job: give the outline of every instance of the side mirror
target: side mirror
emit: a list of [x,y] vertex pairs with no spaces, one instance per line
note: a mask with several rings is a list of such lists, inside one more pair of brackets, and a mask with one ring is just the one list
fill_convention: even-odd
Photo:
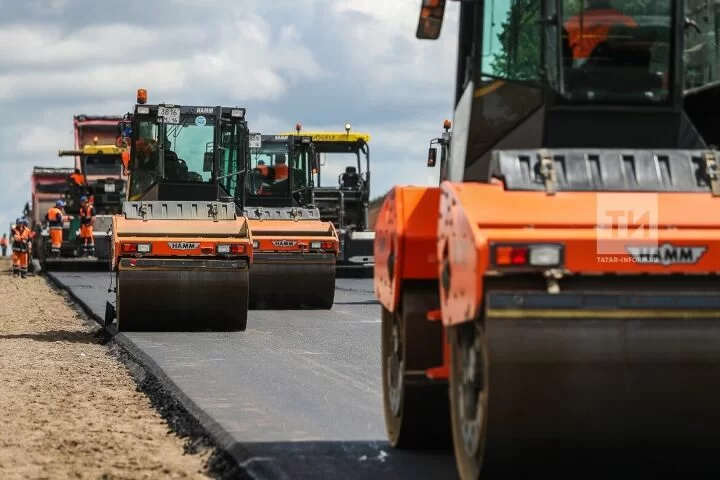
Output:
[[427,165],[429,167],[433,167],[436,165],[437,155],[437,149],[431,147],[428,152]]
[[423,39],[434,40],[439,38],[444,16],[446,0],[422,0],[421,7],[416,35],[417,39]]
[[213,164],[214,156],[213,152],[205,152],[203,160],[203,172],[212,172],[213,168]]

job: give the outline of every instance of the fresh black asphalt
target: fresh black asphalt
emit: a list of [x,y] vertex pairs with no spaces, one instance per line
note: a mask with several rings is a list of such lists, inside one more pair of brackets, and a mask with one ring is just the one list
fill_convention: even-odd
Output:
[[[353,479],[373,478],[451,479],[458,478],[451,452],[430,452],[410,453],[394,451],[387,445],[383,418],[380,361],[379,307],[372,292],[372,279],[337,279],[336,304],[331,311],[250,311],[247,331],[234,333],[124,333],[115,337],[158,372],[189,411],[197,417],[223,448],[229,451],[254,478]],[[106,301],[114,301],[114,294],[108,293],[112,274],[93,272],[52,272],[53,276],[96,316],[104,318]]]

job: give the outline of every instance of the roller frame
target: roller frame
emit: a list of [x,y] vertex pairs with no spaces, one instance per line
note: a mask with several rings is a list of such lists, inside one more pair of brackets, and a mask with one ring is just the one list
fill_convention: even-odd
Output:
[[[666,199],[676,207],[664,207],[665,197],[660,197],[658,224],[679,226],[659,234],[658,244],[705,245],[708,253],[693,265],[608,264],[597,261],[597,233],[593,228],[577,226],[595,201],[594,193],[559,200],[540,193],[527,193],[520,203],[531,202],[521,213],[517,206],[501,206],[502,186],[443,183],[438,228],[438,269],[442,319],[449,342],[449,376],[454,448],[461,479],[555,471],[559,465],[576,478],[592,473],[606,476],[618,471],[655,475],[720,472],[708,448],[720,444],[720,422],[713,413],[720,394],[713,381],[720,373],[720,277],[716,276],[720,230],[693,230],[678,205],[694,204],[699,208],[710,208],[711,197],[696,193]],[[547,280],[548,269],[497,270],[489,254],[496,243],[563,243],[565,262],[555,283]],[[483,408],[476,435],[466,435],[471,423],[460,423],[461,399],[477,397]],[[539,213],[551,202],[564,213],[561,226],[556,218]],[[474,360],[462,356],[471,350],[459,340],[469,336],[476,332]],[[513,226],[524,214],[537,228],[532,232]],[[484,389],[464,398],[468,377]],[[492,211],[476,207],[478,196],[495,206]],[[470,455],[466,439],[475,437],[477,449]]]
[[[698,266],[698,275],[685,274],[674,284],[661,283],[668,275],[637,275],[611,276],[611,269],[600,275],[566,277],[560,283],[560,294],[547,293],[548,281],[538,273],[532,287],[523,287],[515,275],[504,275],[500,288],[492,276],[480,284],[482,302],[469,308],[464,302],[448,311],[429,307],[424,318],[415,318],[415,325],[424,325],[425,335],[415,339],[415,350],[428,351],[428,342],[435,338],[435,361],[415,366],[413,380],[418,385],[432,385],[444,381],[457,385],[462,374],[454,342],[475,325],[482,334],[487,367],[483,375],[489,382],[483,441],[478,470],[467,469],[465,461],[457,461],[462,479],[535,473],[563,463],[574,478],[588,478],[589,473],[604,475],[621,470],[635,474],[675,475],[720,473],[720,468],[713,464],[713,445],[720,445],[720,424],[711,413],[720,399],[720,388],[713,382],[720,374],[720,278]],[[414,289],[407,261],[418,256],[417,249],[423,239],[409,220],[413,211],[403,211],[409,190],[397,187],[388,196],[379,218],[375,253],[377,260],[375,288],[383,306],[383,326],[394,315],[403,315],[406,295]],[[437,234],[436,269],[432,276],[444,305],[452,305],[455,297],[442,287],[444,270],[458,243]],[[439,226],[450,220],[467,224],[446,224],[444,235],[475,239],[465,226],[479,224],[472,216],[464,219],[460,210],[447,209],[452,195],[446,195]],[[387,386],[383,383],[389,440],[395,448],[429,448],[431,435],[405,442],[392,434],[387,406]],[[470,257],[455,257],[471,270],[490,273],[484,259],[473,256],[474,246]],[[475,284],[464,277],[460,284],[470,296],[458,297],[462,303],[473,296]],[[716,232],[700,242],[717,248],[720,244],[720,234]],[[462,434],[455,430],[455,453],[462,458]],[[428,392],[415,403],[420,406],[431,397]],[[440,409],[436,409],[433,421],[442,423]],[[441,331],[430,331],[430,324],[443,324]],[[460,265],[451,263],[449,281]],[[459,316],[461,311],[473,311],[467,320]],[[455,198],[455,205],[464,206],[463,198]],[[433,292],[424,292],[429,306]],[[387,349],[385,332],[382,347]],[[451,396],[456,389],[446,390]]]
[[[249,207],[244,210],[253,241],[253,262],[250,272],[250,309],[257,310],[314,309],[331,309],[334,303],[336,271],[339,244],[338,233],[331,222],[321,222],[319,211],[315,208],[279,207]],[[332,246],[324,245],[324,249],[309,249],[313,242],[332,242]]]
[[[439,188],[396,186],[387,194],[378,216],[374,246],[374,287],[381,304],[382,374],[384,416],[390,445],[399,449],[432,448],[445,448],[451,445],[447,373],[443,372],[446,353],[443,346],[443,326],[439,318],[428,314],[439,309],[435,229],[423,212],[437,211],[439,203]],[[402,359],[398,357],[395,344],[398,340]],[[401,383],[391,380],[400,375],[403,379]],[[395,366],[404,363],[398,372]]]

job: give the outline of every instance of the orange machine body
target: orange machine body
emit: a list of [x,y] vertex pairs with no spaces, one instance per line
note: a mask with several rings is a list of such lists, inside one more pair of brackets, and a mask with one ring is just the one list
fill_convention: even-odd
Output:
[[[184,220],[166,220],[146,221],[126,218],[122,215],[115,215],[112,220],[113,244],[112,269],[115,270],[121,257],[160,257],[164,258],[183,257],[199,258],[224,256],[230,258],[244,258],[251,266],[253,255],[253,245],[246,218],[238,217],[233,221],[221,221],[217,222]],[[148,252],[131,251],[123,247],[124,244],[132,245],[149,244],[150,248]],[[237,245],[233,253],[218,254],[218,245]]]
[[316,253],[331,253],[337,255],[339,247],[338,235],[332,223],[318,220],[305,220],[299,221],[274,219],[270,220],[248,219],[249,228],[252,233],[252,239],[255,253],[305,253],[309,254]]
[[[499,180],[490,184],[474,183],[456,183],[445,181],[438,187],[419,187],[397,186],[388,193],[378,217],[375,247],[375,292],[381,304],[393,313],[399,306],[404,283],[414,280],[438,280],[441,303],[440,310],[428,312],[427,321],[442,321],[445,327],[473,320],[482,313],[484,294],[484,278],[503,274],[502,270],[492,265],[490,246],[494,244],[562,244],[564,259],[561,274],[602,275],[665,274],[673,273],[706,274],[720,271],[720,232],[714,219],[705,212],[717,210],[720,200],[706,193],[632,193],[560,192],[550,196],[543,192],[508,192]],[[622,253],[626,247],[666,244],[706,248],[698,263],[666,265],[635,262],[629,253]],[[603,224],[602,218],[611,219],[604,210],[614,208],[643,212],[642,205],[656,214],[651,224],[642,223],[649,219],[640,213],[626,226],[625,241],[617,232],[618,225]],[[429,379],[446,380],[449,374],[449,347],[444,338],[444,364],[429,369],[425,372]],[[443,274],[443,260],[447,260],[453,281],[445,287],[439,280]],[[607,255],[597,254],[599,242],[612,252],[620,252]]]
[[435,220],[439,207],[440,191],[437,187],[396,186],[387,195],[379,213],[376,225],[374,285],[376,294],[381,304],[393,313],[399,305],[403,282],[409,280],[428,280],[437,279],[437,224]]

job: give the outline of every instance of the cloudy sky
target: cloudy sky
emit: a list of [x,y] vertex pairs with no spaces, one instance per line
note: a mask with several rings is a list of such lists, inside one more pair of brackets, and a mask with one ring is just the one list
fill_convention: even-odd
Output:
[[133,108],[136,88],[146,88],[151,103],[246,106],[251,130],[267,133],[290,130],[300,120],[305,130],[325,129],[342,130],[345,122],[350,120],[354,130],[371,133],[372,197],[385,193],[393,184],[437,184],[437,170],[424,167],[429,140],[441,134],[443,118],[451,118],[456,47],[457,5],[451,1],[440,41],[422,41],[414,38],[420,0],[131,0],[117,2],[90,0],[0,0],[0,109],[7,120],[0,134],[3,147],[0,153],[0,224],[7,225],[30,199],[29,177],[33,166],[72,166],[72,157],[57,158],[57,149],[73,147],[72,118],[74,114],[123,114]]

